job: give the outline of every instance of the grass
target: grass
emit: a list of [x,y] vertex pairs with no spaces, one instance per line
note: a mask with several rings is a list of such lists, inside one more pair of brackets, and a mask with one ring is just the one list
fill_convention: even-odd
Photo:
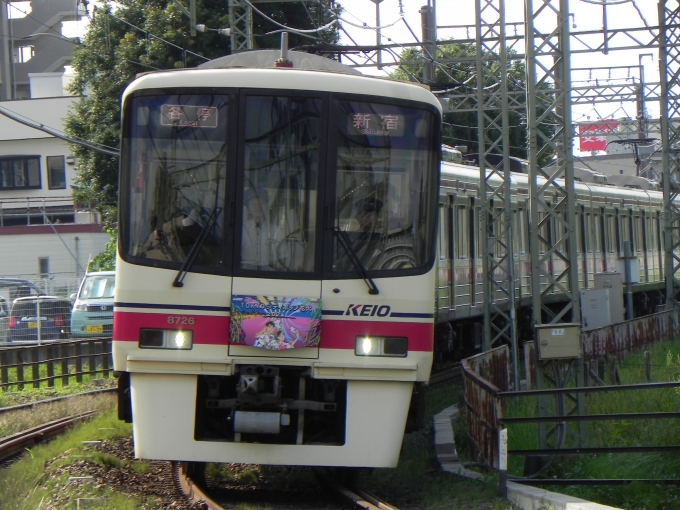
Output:
[[[95,381],[109,381],[113,380],[105,378],[100,367],[96,373],[89,373],[89,363],[84,360],[80,374],[76,373],[75,366],[70,365],[67,372],[63,372],[61,363],[53,363],[54,373],[50,376],[48,374],[46,362],[39,364],[37,378],[33,375],[33,365],[22,365],[23,377],[21,382],[19,377],[19,371],[18,367],[7,368],[6,386],[0,390],[0,407],[11,405],[6,403],[6,395],[40,390],[73,392],[70,388],[91,384]],[[48,377],[52,377],[52,386],[49,385]],[[112,370],[108,370],[109,378],[112,376]],[[38,384],[38,388],[34,388],[34,384]]]
[[[553,458],[541,477],[604,479],[608,478],[651,479],[680,478],[680,456],[675,452],[662,453],[639,453],[584,455]],[[642,420],[636,419],[588,422],[586,429],[587,446],[594,447],[680,445],[680,430],[672,419]],[[604,504],[627,509],[661,510],[680,507],[680,487],[638,482],[623,486],[579,486],[546,488]],[[602,414],[677,411],[680,406],[680,392],[673,388],[614,392],[592,393],[586,397],[586,414]],[[654,382],[675,381],[680,380],[680,341],[656,345],[651,351],[652,377]],[[644,353],[640,352],[628,356],[618,367],[621,384],[645,383]],[[529,424],[509,426],[509,448],[523,448],[530,449],[538,447],[538,426]],[[512,400],[506,407],[506,417],[536,416],[536,401],[530,398]],[[509,473],[516,475],[523,475],[523,457],[510,456]]]
[[[4,510],[34,510],[52,508],[75,508],[75,499],[82,498],[92,499],[87,508],[102,508],[120,510],[133,510],[158,508],[162,502],[159,498],[147,497],[144,502],[140,496],[130,496],[106,486],[84,481],[69,480],[70,476],[69,466],[87,460],[108,470],[126,462],[113,456],[94,451],[89,447],[83,446],[82,441],[117,439],[129,437],[131,433],[131,426],[118,421],[110,401],[108,410],[87,423],[78,426],[70,433],[47,443],[36,446],[27,455],[7,469],[0,470],[0,507]],[[143,473],[148,471],[148,466],[141,462],[136,462],[135,471]]]
[[479,509],[502,510],[510,510],[512,506],[497,495],[498,481],[496,477],[490,475],[485,482],[477,482],[441,471],[435,457],[432,418],[444,409],[459,402],[463,387],[459,384],[448,384],[429,390],[426,394],[426,427],[421,431],[407,435],[404,440],[398,466],[393,469],[374,469],[370,475],[362,475],[359,485],[376,494],[384,494],[386,499],[400,508],[416,508],[420,510],[475,510]]

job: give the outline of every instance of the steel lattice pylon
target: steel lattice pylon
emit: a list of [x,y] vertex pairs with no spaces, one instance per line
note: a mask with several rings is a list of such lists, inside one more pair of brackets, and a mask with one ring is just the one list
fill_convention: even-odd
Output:
[[229,13],[231,33],[231,52],[236,53],[253,49],[252,12],[251,6],[243,0],[229,0]]
[[[481,225],[486,235],[483,262],[484,278],[484,350],[501,343],[509,343],[512,352],[513,380],[515,388],[519,388],[517,332],[515,308],[515,295],[512,210],[511,206],[509,142],[508,63],[505,34],[505,0],[476,0],[476,48],[477,106],[480,179],[479,197],[481,206]],[[501,153],[503,157],[501,161],[492,163],[487,159],[489,155]],[[499,87],[489,87],[500,78]]]
[[[532,298],[535,325],[580,321],[575,230],[575,198],[572,148],[573,138],[571,115],[571,77],[568,7],[568,0],[526,0],[527,101],[529,136],[529,191],[531,224],[530,235]],[[577,386],[583,386],[583,373],[580,360],[561,361],[552,360],[537,362],[536,384],[540,389],[548,383],[557,387],[566,387],[575,381]],[[584,414],[584,402],[582,394],[570,395],[558,395],[555,399],[539,398],[539,414],[543,416],[571,414]],[[545,424],[539,425],[541,447],[559,447],[567,442],[567,431],[572,432],[579,446],[585,443],[585,426],[580,422],[574,430],[561,424],[548,431]],[[549,295],[557,291],[567,299],[549,305]],[[542,166],[543,159],[551,153],[555,154],[554,165]],[[536,347],[540,360],[541,344],[536,340]]]
[[663,143],[662,165],[663,171],[664,213],[664,233],[666,293],[666,304],[668,309],[680,307],[680,282],[678,275],[680,268],[680,207],[677,202],[680,194],[680,46],[680,33],[677,28],[680,23],[680,8],[676,0],[659,2],[660,45],[661,111],[661,127]]

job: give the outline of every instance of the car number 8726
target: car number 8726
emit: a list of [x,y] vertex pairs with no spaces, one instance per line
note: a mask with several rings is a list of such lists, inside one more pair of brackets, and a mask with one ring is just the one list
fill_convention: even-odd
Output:
[[195,317],[177,316],[167,316],[167,324],[178,325],[191,325],[195,324]]

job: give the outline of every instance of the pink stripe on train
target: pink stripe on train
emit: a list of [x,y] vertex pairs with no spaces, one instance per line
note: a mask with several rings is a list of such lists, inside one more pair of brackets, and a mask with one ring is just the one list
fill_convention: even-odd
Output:
[[[175,313],[149,313],[114,311],[114,341],[138,342],[140,329],[164,329],[191,330],[194,334],[194,345],[228,345],[230,318],[225,316],[194,315]],[[358,320],[340,320],[322,319],[321,328],[321,348],[354,350],[356,336],[384,336],[405,337],[409,338],[409,351],[418,351],[431,352],[433,349],[434,323],[393,322]]]

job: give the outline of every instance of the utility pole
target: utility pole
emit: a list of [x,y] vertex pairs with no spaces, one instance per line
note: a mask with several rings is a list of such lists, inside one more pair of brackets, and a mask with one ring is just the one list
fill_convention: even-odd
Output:
[[370,0],[376,4],[376,36],[377,56],[377,68],[382,70],[382,53],[380,47],[382,43],[380,24],[380,3],[384,0]]
[[436,22],[434,8],[430,1],[428,0],[428,4],[420,8],[423,46],[423,79],[426,84],[430,84],[435,82],[435,64],[437,51],[436,48]]
[[[11,49],[11,44],[10,37],[0,37],[0,49],[1,53],[0,64],[0,77],[1,81],[0,86],[0,100],[7,100],[12,99],[12,81],[11,77],[12,73],[11,68],[13,61],[13,53]],[[10,34],[8,14],[9,5],[3,2],[0,6],[0,31],[4,34]]]

